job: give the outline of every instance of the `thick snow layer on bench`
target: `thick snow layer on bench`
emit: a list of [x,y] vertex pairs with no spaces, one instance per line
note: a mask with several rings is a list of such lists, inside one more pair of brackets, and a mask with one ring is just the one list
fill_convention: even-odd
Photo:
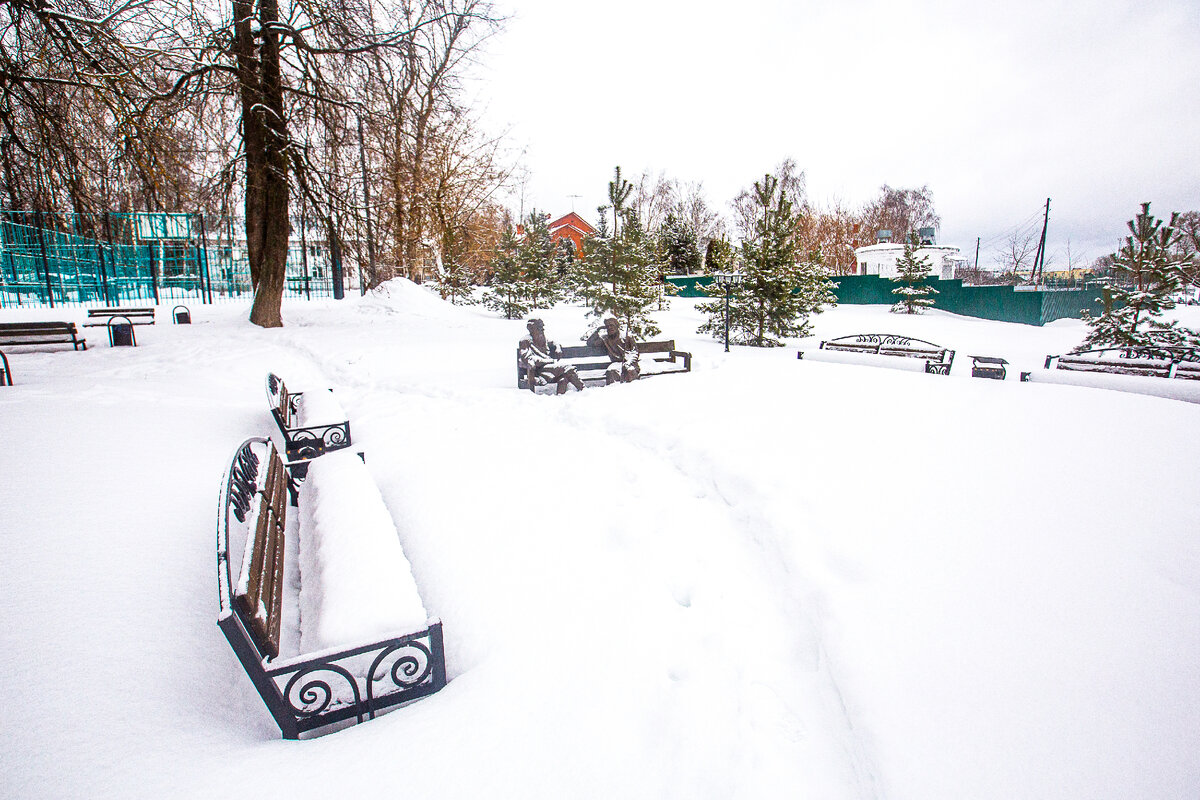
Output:
[[332,391],[323,389],[305,391],[300,396],[297,402],[298,420],[301,427],[309,427],[334,424],[346,421],[347,417],[346,413],[337,400]]
[[400,544],[395,525],[367,468],[354,452],[344,451],[324,455],[311,462],[307,479],[300,490],[301,652],[308,652],[363,643],[426,628],[427,617],[408,563]]
[[1027,380],[1031,382],[1044,383],[1065,384],[1151,395],[1200,404],[1200,381],[1149,376],[1125,375],[1100,372],[1090,372],[1054,369],[1042,369],[1031,371]]
[[922,358],[914,357],[883,355],[848,351],[817,349],[807,349],[803,351],[803,360],[845,364],[853,364],[920,372],[924,372],[926,361],[941,362],[936,357]]

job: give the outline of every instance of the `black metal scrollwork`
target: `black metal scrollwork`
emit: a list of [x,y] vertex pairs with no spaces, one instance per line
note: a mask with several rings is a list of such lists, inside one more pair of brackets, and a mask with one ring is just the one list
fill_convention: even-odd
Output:
[[[898,346],[905,347],[910,345],[914,340],[909,338],[896,335],[866,334],[854,336],[854,341],[864,343],[877,344],[883,346]],[[840,340],[832,340],[836,342]]]
[[229,489],[229,501],[233,507],[234,513],[239,522],[244,522],[254,495],[257,489],[257,480],[259,460],[257,455],[253,451],[251,444],[247,443],[239,451],[232,466]]
[[[361,706],[361,696],[357,680],[348,670],[335,664],[326,662],[306,667],[293,675],[288,681],[283,693],[287,702],[298,718],[313,717],[322,714],[337,702],[337,706],[348,705],[355,707]],[[314,677],[322,674],[337,675],[351,694],[350,698],[341,697],[335,692],[328,679]],[[359,712],[358,719],[362,722],[362,716]]]
[[[385,675],[389,676],[394,687],[401,690],[415,687],[431,678],[433,661],[430,649],[424,643],[417,641],[410,641],[403,644],[386,648],[377,655],[368,671],[366,686],[369,705],[379,693],[375,691],[375,683],[382,680]],[[390,667],[381,668],[388,663],[392,659]]]
[[296,458],[313,458],[326,452],[343,448],[350,445],[350,436],[347,423],[343,422],[333,425],[294,429],[289,432],[289,456]]

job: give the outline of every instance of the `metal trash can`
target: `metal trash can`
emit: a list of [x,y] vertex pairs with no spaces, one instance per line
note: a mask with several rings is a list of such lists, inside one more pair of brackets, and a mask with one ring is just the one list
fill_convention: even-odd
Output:
[[[114,347],[125,346],[136,346],[136,342],[133,323],[126,317],[113,317],[109,319],[108,328],[110,339],[110,346]],[[119,323],[118,320],[125,320]]]
[[186,306],[178,305],[173,310],[173,318],[175,324],[191,324],[190,310]]
[[1002,358],[985,356],[971,356],[973,363],[971,377],[1000,380],[1004,380],[1006,376],[1006,366],[1009,362]]

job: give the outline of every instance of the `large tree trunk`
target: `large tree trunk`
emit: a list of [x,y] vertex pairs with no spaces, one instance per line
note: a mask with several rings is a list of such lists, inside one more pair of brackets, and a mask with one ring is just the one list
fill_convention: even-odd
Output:
[[246,0],[233,0],[235,19],[235,41],[242,106],[242,119],[246,168],[245,217],[248,259],[255,293],[249,321],[264,327],[282,327],[281,305],[286,279],[286,262],[290,229],[288,217],[289,189],[287,152],[288,140],[283,108],[278,36],[270,26],[278,20],[278,0],[258,0],[258,11],[261,41],[256,51],[252,27],[253,5]]

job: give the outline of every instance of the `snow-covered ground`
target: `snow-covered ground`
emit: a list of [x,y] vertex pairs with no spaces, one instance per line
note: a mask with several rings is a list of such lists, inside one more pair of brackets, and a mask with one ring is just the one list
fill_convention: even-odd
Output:
[[[954,376],[796,360],[797,347],[729,352],[694,333],[701,320],[691,299],[658,314],[664,334],[695,354],[693,373],[554,397],[515,390],[515,346],[525,327],[478,308],[453,307],[400,280],[375,297],[285,305],[286,329],[253,328],[243,306],[193,306],[194,325],[139,327],[137,348],[108,348],[102,329],[88,329],[92,350],[9,351],[17,386],[1,388],[0,587],[0,796],[7,798],[148,798],[401,796],[408,798],[999,798],[1198,798],[1200,790],[1200,405],[1072,386],[969,380],[969,353],[1007,357],[1012,377],[1083,340],[1083,324],[1065,319],[1041,329],[947,315],[891,316],[884,307],[841,307],[818,318],[815,340],[862,332],[905,333],[958,350]],[[262,388],[268,370],[296,389],[334,387],[397,529],[426,611],[444,622],[449,682],[443,692],[373,721],[312,741],[284,742],[217,627],[215,538],[218,484],[234,447],[247,436],[275,433]],[[549,336],[570,344],[586,326],[581,308],[565,305],[544,314]],[[0,319],[83,319],[82,309],[0,312]]]

